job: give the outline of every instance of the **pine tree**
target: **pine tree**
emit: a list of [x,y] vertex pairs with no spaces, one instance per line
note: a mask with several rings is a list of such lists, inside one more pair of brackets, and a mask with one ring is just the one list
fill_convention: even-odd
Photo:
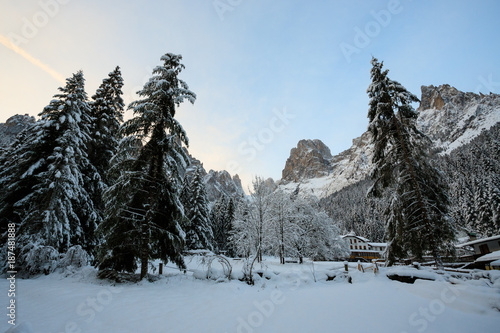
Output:
[[189,187],[190,206],[187,215],[190,222],[186,232],[186,244],[187,248],[192,250],[199,249],[204,249],[213,250],[214,237],[212,228],[209,217],[209,210],[207,205],[206,192],[201,173],[198,166],[195,171]]
[[30,251],[36,251],[40,246],[51,247],[61,253],[73,245],[80,245],[90,253],[95,243],[94,232],[99,219],[87,190],[85,181],[93,176],[96,172],[87,158],[87,146],[89,141],[90,111],[84,87],[84,77],[81,71],[68,78],[65,88],[59,88],[61,93],[54,96],[54,100],[40,113],[41,120],[23,132],[2,159],[2,169],[0,177],[3,187],[7,189],[1,198],[0,209],[3,221],[13,222],[18,225],[17,240],[18,246],[21,250],[19,263],[27,265],[26,259],[31,258]]
[[371,133],[375,147],[373,160],[374,168],[372,176],[375,182],[370,192],[375,195],[381,195],[384,189],[391,188],[393,192],[390,205],[386,214],[389,243],[388,250],[390,263],[397,257],[405,257],[408,252],[420,259],[427,250],[431,252],[439,269],[443,267],[441,253],[445,249],[449,248],[449,244],[454,238],[454,230],[451,219],[447,214],[448,199],[445,185],[439,171],[430,164],[428,155],[429,139],[415,127],[417,115],[410,103],[418,101],[416,97],[405,89],[401,84],[388,78],[388,70],[382,71],[383,63],[372,57],[371,83],[367,91],[370,98],[368,115],[369,121],[368,129]]
[[[182,255],[185,239],[185,234],[180,225],[184,212],[179,196],[183,173],[188,162],[188,157],[183,149],[182,144],[188,145],[187,135],[181,125],[175,118],[175,109],[186,99],[193,104],[196,97],[189,89],[186,83],[177,77],[184,68],[181,62],[182,56],[168,53],[161,57],[162,65],[155,68],[152,77],[138,93],[143,99],[131,103],[129,109],[133,109],[135,117],[123,124],[121,131],[127,138],[123,139],[118,152],[117,165],[111,169],[117,169],[120,175],[115,183],[106,191],[107,205],[107,217],[99,229],[104,238],[99,255],[99,269],[109,268],[130,271],[135,270],[137,258],[141,263],[141,280],[147,273],[150,259],[172,260],[181,268],[185,267]],[[138,145],[138,140],[145,143]]]
[[91,133],[91,141],[89,147],[89,160],[96,167],[101,179],[101,184],[97,184],[96,192],[102,192],[110,182],[107,173],[110,167],[110,161],[117,151],[121,137],[119,131],[120,125],[123,121],[124,105],[122,94],[123,81],[120,69],[118,65],[113,72],[109,73],[108,77],[104,79],[102,83],[92,98],[91,107],[92,124]]
[[234,250],[230,243],[230,238],[232,230],[232,224],[234,217],[234,204],[232,199],[222,195],[214,204],[210,212],[210,220],[212,225],[214,236],[214,246],[217,252],[226,254],[230,256],[234,256]]

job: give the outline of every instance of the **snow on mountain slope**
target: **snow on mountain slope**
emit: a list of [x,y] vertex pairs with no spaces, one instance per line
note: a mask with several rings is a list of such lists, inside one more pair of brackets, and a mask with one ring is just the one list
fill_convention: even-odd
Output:
[[[500,95],[493,94],[487,95],[471,93],[464,93],[449,85],[435,86],[421,86],[422,93],[421,102],[417,110],[419,114],[418,123],[419,128],[431,138],[436,147],[447,153],[469,142],[484,130],[489,128],[500,121]],[[283,179],[279,182],[282,189],[289,191],[295,191],[299,186],[301,194],[311,194],[320,198],[325,197],[343,188],[366,178],[370,174],[373,149],[369,133],[365,132],[360,137],[353,140],[353,145],[345,151],[330,158],[324,151],[331,151],[319,140],[314,140],[315,144],[304,144],[312,140],[301,140],[295,149],[294,147],[283,171]],[[329,164],[321,163],[329,160]]]
[[500,122],[500,95],[494,94],[487,95],[461,92],[455,88],[448,85],[444,85],[437,87],[431,86],[426,87],[422,86],[421,106],[416,110],[419,112],[418,125],[422,131],[428,135],[434,142],[437,147],[443,149],[444,153],[449,153],[460,146],[467,143],[480,134],[483,129],[488,129],[498,122]]

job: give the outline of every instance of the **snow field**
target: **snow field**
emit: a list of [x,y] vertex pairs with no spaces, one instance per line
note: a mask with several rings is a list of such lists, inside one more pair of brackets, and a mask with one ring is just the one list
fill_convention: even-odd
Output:
[[[155,282],[143,281],[137,284],[114,284],[96,279],[94,269],[89,267],[77,272],[57,273],[28,280],[17,280],[18,325],[11,327],[4,318],[0,323],[0,331],[31,333],[94,332],[306,332],[494,332],[500,325],[500,272],[493,272],[490,279],[464,280],[409,268],[382,268],[379,274],[358,272],[356,263],[349,263],[349,273],[352,278],[352,285],[344,280],[326,281],[326,275],[344,271],[342,262],[320,262],[312,263],[280,265],[276,258],[266,258],[264,266],[256,264],[255,271],[262,271],[263,278],[256,274],[254,287],[237,280],[219,282],[195,278],[196,273],[207,269],[199,264],[199,258],[187,258],[188,272],[184,274],[169,266],[164,269],[164,277]],[[413,285],[390,280],[386,277],[387,273],[419,276],[437,279],[433,281],[417,280]],[[234,276],[238,276],[244,263],[232,260]],[[7,290],[7,279],[1,279],[0,290]],[[215,274],[219,268],[215,263],[212,267]]]

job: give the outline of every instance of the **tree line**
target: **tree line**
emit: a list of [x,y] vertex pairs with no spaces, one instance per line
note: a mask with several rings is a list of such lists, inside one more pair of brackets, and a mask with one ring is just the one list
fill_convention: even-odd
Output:
[[[272,188],[261,178],[255,177],[250,197],[236,201],[225,196],[213,203],[208,202],[200,168],[187,175],[189,137],[175,117],[177,109],[184,101],[195,103],[196,96],[179,76],[183,69],[182,56],[168,53],[161,57],[162,64],[155,68],[150,79],[138,93],[139,98],[127,107],[134,113],[131,119],[123,122],[124,104],[122,94],[123,81],[119,66],[112,71],[89,101],[84,86],[84,77],[81,71],[66,80],[66,84],[40,114],[40,119],[19,134],[13,143],[0,154],[0,232],[5,239],[8,224],[16,224],[16,253],[18,267],[27,275],[49,272],[62,263],[72,262],[68,256],[81,258],[80,262],[90,261],[102,271],[133,272],[140,268],[141,279],[146,276],[152,260],[172,261],[181,269],[185,268],[183,253],[187,250],[208,250],[227,255],[244,257],[247,263],[263,260],[263,255],[275,255],[284,264],[287,258],[326,260],[342,258],[348,254],[347,246],[340,237],[341,230],[352,227],[343,218],[349,204],[367,210],[362,214],[353,213],[366,225],[361,231],[379,241],[382,237],[380,215],[385,226],[385,238],[389,243],[387,255],[390,263],[408,256],[419,258],[428,252],[433,255],[438,266],[442,267],[441,254],[449,250],[455,236],[455,224],[450,216],[446,182],[429,155],[429,139],[416,128],[416,113],[410,104],[419,100],[399,83],[388,78],[388,72],[376,58],[372,59],[371,83],[367,91],[370,101],[368,114],[369,126],[375,148],[373,173],[369,196],[360,201],[345,200],[344,208],[330,211],[330,218],[317,199]],[[498,221],[498,214],[492,211],[491,215]],[[498,192],[488,189],[491,197]],[[366,190],[364,182],[359,188]],[[2,252],[4,264],[6,250]]]

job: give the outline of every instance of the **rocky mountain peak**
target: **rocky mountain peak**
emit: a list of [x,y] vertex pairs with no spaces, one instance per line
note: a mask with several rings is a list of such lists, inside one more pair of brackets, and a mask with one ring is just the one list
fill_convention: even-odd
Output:
[[245,195],[239,176],[237,175],[231,176],[226,170],[218,171],[210,170],[207,172],[204,167],[202,162],[195,158],[186,150],[190,161],[190,165],[186,170],[186,177],[190,180],[196,169],[199,169],[205,185],[207,196],[207,200],[210,202],[214,202],[223,196],[229,197],[238,200]]
[[23,130],[30,125],[35,123],[35,118],[27,114],[23,115],[18,114],[11,117],[7,119],[6,123],[0,123],[0,147],[5,147],[11,144],[14,140],[17,134]]
[[289,182],[296,182],[302,179],[307,179],[321,177],[329,174],[330,168],[330,161],[332,157],[330,150],[321,140],[316,139],[314,140],[300,140],[298,143],[296,148],[291,148],[290,157],[287,159],[284,170],[282,172],[282,180],[284,183]]
[[500,95],[494,94],[486,95],[460,91],[449,85],[445,84],[437,87],[431,86],[421,86],[422,95],[420,105],[417,110],[419,114],[418,119],[418,127],[434,141],[435,146],[449,152],[461,145],[467,143],[484,129],[489,129],[491,126],[500,121]]
[[226,196],[234,199],[238,199],[244,196],[244,192],[242,188],[241,181],[238,175],[232,176],[226,170],[218,171],[210,170],[204,178],[204,182],[206,186],[207,197],[208,201],[213,202],[220,198],[222,196]]
[[[486,95],[460,91],[454,87],[445,84],[437,87],[431,85],[421,87],[422,92],[420,105],[417,110],[418,114],[417,125],[433,142],[435,147],[446,153],[467,143],[480,134],[482,130],[487,130],[500,121],[500,95],[492,94]],[[302,140],[298,143],[297,148],[293,148],[283,171],[283,177],[279,185],[284,189],[291,192],[300,185],[301,193],[311,194],[320,197],[324,197],[367,178],[372,170],[373,145],[369,133],[365,132],[359,137],[353,140],[353,145],[348,149],[332,157],[329,149],[320,140]]]

